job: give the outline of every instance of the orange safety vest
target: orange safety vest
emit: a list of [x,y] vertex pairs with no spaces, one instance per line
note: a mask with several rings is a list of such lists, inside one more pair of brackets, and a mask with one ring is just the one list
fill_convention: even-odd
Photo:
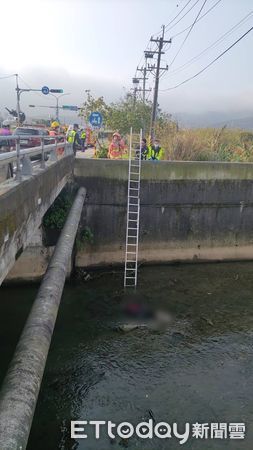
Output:
[[[64,147],[60,148],[57,148],[57,155],[61,156],[64,152]],[[49,133],[50,136],[55,137],[57,136],[57,134],[55,130],[50,130]]]
[[120,144],[116,144],[113,142],[112,141],[109,147],[108,153],[108,157],[111,159],[115,159],[122,158],[123,150],[124,150]]

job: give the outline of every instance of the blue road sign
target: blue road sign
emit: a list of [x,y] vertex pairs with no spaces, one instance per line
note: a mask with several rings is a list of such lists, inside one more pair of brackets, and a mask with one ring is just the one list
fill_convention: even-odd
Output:
[[100,128],[102,124],[102,120],[103,121],[101,113],[97,112],[92,112],[89,117],[89,120],[90,124],[94,127]]
[[48,95],[50,91],[48,87],[47,86],[43,86],[41,90],[43,94]]

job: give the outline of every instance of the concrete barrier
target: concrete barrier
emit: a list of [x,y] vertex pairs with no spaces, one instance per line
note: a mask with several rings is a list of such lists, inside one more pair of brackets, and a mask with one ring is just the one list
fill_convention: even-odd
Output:
[[[153,262],[231,260],[253,259],[253,229],[252,225],[253,209],[253,163],[189,162],[173,162],[165,161],[157,163],[147,161],[142,164],[140,203],[141,201],[140,224],[139,259],[144,262]],[[88,160],[76,159],[74,171],[75,180],[79,185],[87,187],[87,202],[84,207],[80,225],[83,229],[87,226],[93,235],[93,243],[86,242],[83,247],[77,254],[76,265],[82,267],[123,263],[124,259],[125,245],[127,191],[128,161]]]

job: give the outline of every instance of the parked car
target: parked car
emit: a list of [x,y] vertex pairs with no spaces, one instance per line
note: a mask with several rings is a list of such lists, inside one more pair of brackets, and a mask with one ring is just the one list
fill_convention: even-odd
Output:
[[[35,147],[41,145],[41,141],[40,137],[44,136],[45,137],[44,141],[45,145],[49,144],[52,142],[52,138],[49,137],[49,132],[48,130],[44,128],[28,127],[17,127],[14,132],[15,133],[12,134],[21,136],[20,142],[20,146],[22,149]],[[28,136],[32,136],[33,137],[28,137]]]

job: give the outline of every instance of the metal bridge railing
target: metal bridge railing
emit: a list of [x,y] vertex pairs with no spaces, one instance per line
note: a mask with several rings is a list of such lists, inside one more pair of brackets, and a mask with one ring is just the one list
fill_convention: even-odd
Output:
[[[65,135],[49,136],[40,136],[28,135],[24,136],[16,135],[18,136],[11,135],[9,136],[0,136],[0,168],[9,164],[15,163],[15,174],[13,171],[13,177],[18,181],[22,181],[22,176],[33,175],[34,164],[32,164],[31,157],[36,156],[40,157],[40,168],[44,169],[46,166],[45,156],[49,153],[49,161],[53,162],[58,160],[57,149],[64,149],[63,157],[73,153],[73,146],[67,142]],[[41,145],[39,146],[23,149],[20,148],[20,141],[23,139],[35,138],[35,137],[41,140]],[[9,142],[10,148],[15,147],[15,150],[5,151],[1,151],[1,142],[5,142]],[[50,141],[49,140],[53,142],[46,145],[45,141]]]

